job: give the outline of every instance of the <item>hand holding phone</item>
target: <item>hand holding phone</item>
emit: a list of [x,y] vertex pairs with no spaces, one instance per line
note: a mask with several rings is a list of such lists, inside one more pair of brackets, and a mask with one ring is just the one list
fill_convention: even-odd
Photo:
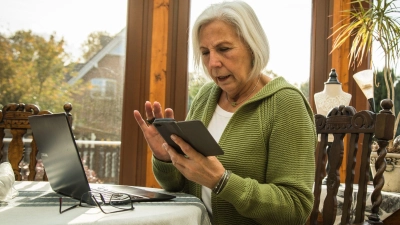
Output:
[[197,120],[187,121],[182,121],[178,122],[173,119],[169,118],[160,118],[155,120],[153,124],[160,134],[168,144],[174,148],[179,154],[184,154],[180,147],[169,137],[174,134],[180,137],[192,146],[196,150],[205,156],[213,156],[225,154],[218,144],[201,121]]

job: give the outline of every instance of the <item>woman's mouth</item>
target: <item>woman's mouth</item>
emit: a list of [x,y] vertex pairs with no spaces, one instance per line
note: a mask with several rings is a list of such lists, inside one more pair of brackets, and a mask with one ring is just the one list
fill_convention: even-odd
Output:
[[226,80],[231,76],[229,75],[225,76],[223,76],[217,77],[217,80],[222,82]]

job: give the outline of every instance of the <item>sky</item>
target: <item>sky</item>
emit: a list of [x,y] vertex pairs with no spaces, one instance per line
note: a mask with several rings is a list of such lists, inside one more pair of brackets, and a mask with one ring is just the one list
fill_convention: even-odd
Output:
[[26,30],[30,29],[37,34],[47,36],[55,32],[57,37],[63,37],[66,42],[66,47],[67,51],[77,57],[83,53],[80,50],[81,45],[87,38],[90,33],[94,31],[108,31],[112,36],[121,31],[126,25],[126,15],[127,9],[126,0],[70,0],[66,1],[50,0],[0,0],[0,32],[7,33],[14,32],[21,29]]
[[[55,32],[57,37],[63,37],[66,42],[66,50],[76,58],[80,57],[82,53],[80,47],[90,33],[94,31],[106,31],[114,36],[126,26],[127,0],[72,0],[66,1],[44,0],[0,0],[0,32],[8,34],[22,29],[26,30],[31,29],[34,33],[42,35],[49,35]],[[269,0],[246,0],[254,9],[268,37],[271,49],[270,60],[267,69],[284,77],[292,83],[300,83],[308,80],[310,71],[311,0],[287,0],[283,1]],[[219,2],[221,0],[191,0],[191,26],[195,19],[209,4]],[[189,73],[193,70],[191,58],[189,55]]]

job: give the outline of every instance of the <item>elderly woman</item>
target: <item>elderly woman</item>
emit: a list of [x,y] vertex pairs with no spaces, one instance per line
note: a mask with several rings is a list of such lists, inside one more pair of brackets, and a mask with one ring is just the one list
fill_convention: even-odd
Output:
[[[166,144],[155,128],[144,120],[136,109],[134,115],[153,153],[153,169],[156,179],[163,188],[169,191],[183,191],[197,196],[203,200],[212,219],[213,224],[280,224],[289,225],[304,224],[311,212],[313,201],[312,189],[314,177],[314,150],[316,143],[316,136],[312,110],[303,94],[296,88],[280,77],[273,79],[262,72],[268,63],[269,49],[267,38],[252,8],[244,2],[236,1],[210,5],[197,19],[193,28],[193,48],[196,65],[201,65],[213,81],[204,85],[194,99],[186,119],[191,120],[201,120],[226,154],[216,157],[204,157],[179,137],[172,134],[172,139],[179,145],[186,155],[179,154],[170,146]],[[173,110],[168,108],[163,112],[160,103],[147,101],[145,105],[146,119],[151,122],[153,118],[173,118]]]

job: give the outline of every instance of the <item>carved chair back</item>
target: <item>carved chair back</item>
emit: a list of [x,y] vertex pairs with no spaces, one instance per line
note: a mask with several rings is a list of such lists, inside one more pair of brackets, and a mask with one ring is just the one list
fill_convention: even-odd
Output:
[[[37,106],[33,104],[15,103],[4,105],[3,110],[0,110],[0,162],[7,161],[11,163],[15,176],[15,180],[19,181],[24,180],[21,171],[22,161],[24,157],[25,149],[24,136],[30,129],[30,125],[27,117],[34,115],[51,114],[53,113],[47,110],[42,110]],[[37,156],[38,150],[33,135],[30,144],[31,151],[30,154],[29,167],[27,170],[28,175],[27,180],[34,181],[37,173],[36,167],[37,165]],[[72,116],[70,113],[72,106],[69,102],[64,105],[65,111],[69,117],[70,123],[72,123]],[[5,136],[8,131],[11,135],[11,141]],[[44,174],[42,180],[48,180],[45,171],[43,171]],[[8,145],[8,149],[2,149],[7,143]],[[8,158],[3,158],[6,154]]]
[[[318,114],[315,115],[316,129],[320,137],[316,150],[316,169],[314,189],[314,195],[315,199],[312,213],[310,217],[310,224],[334,224],[337,216],[338,205],[337,198],[338,191],[340,184],[340,177],[339,170],[343,161],[346,165],[343,204],[341,208],[342,213],[341,218],[341,224],[372,224],[381,223],[378,212],[382,199],[381,192],[384,182],[383,173],[386,167],[386,163],[384,159],[387,152],[386,147],[393,136],[394,120],[394,116],[391,111],[393,104],[391,100],[383,100],[381,103],[382,110],[378,113],[371,112],[366,110],[358,112],[351,106],[341,106],[333,108],[326,116]],[[371,195],[372,207],[370,215],[365,219],[367,188],[369,180],[369,174],[371,147],[373,143],[377,143],[379,147],[378,152],[378,158],[375,164],[377,172],[373,180],[374,189]],[[320,207],[322,180],[327,173],[326,191],[326,195],[324,199],[322,212],[318,211]],[[353,204],[353,187],[356,168],[359,168],[358,192],[356,198],[356,202]],[[347,148],[347,158],[343,159],[345,142],[348,143]],[[332,134],[334,139],[332,143],[328,143],[328,134]],[[361,156],[358,161],[356,158],[359,151]],[[328,160],[329,166],[327,171],[325,166]]]

